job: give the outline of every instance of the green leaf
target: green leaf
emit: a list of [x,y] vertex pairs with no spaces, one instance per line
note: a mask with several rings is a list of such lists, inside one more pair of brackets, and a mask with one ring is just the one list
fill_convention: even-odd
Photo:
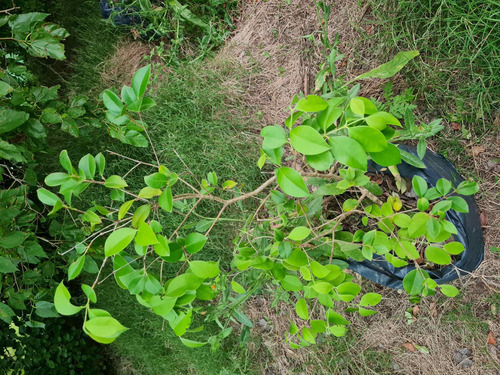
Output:
[[180,337],[181,342],[186,346],[192,348],[198,348],[203,346],[207,344],[207,342],[200,342],[187,339]]
[[89,154],[86,155],[80,159],[79,165],[79,169],[83,171],[84,175],[87,179],[91,180],[94,178],[96,169],[96,164],[95,160],[93,156]]
[[173,297],[179,297],[185,294],[189,290],[195,290],[199,288],[204,280],[191,273],[186,273],[178,276],[169,281],[166,290],[166,295]]
[[162,193],[163,192],[159,189],[152,188],[148,186],[145,186],[147,187],[142,188],[139,193],[138,196],[141,198],[150,199],[156,196],[160,196]]
[[129,329],[124,327],[119,321],[109,316],[104,317],[97,317],[87,320],[84,325],[85,330],[89,333],[92,338],[97,341],[103,343],[110,343],[116,339],[119,335]]
[[441,227],[440,223],[437,219],[433,218],[431,218],[426,222],[427,233],[431,238],[435,238],[439,235],[441,231]]
[[150,306],[153,310],[154,313],[161,316],[166,318],[169,313],[171,312],[174,307],[177,300],[177,298],[173,297],[166,297],[162,298],[158,295],[154,295],[150,300]]
[[121,113],[124,107],[123,103],[119,97],[113,92],[109,90],[105,90],[103,93],[103,101],[106,108],[110,111],[114,113]]
[[367,158],[366,153],[362,146],[355,140],[345,136],[338,136],[330,138],[330,141],[335,159],[341,163],[348,166],[365,171],[367,170]]
[[303,286],[298,277],[291,275],[286,275],[281,281],[280,279],[280,283],[283,288],[288,291],[298,291],[302,290]]
[[334,161],[333,157],[330,151],[325,151],[325,152],[315,155],[307,155],[306,158],[308,164],[313,168],[319,171],[327,171],[332,165]]
[[352,98],[349,104],[349,106],[353,113],[359,116],[364,116],[365,112],[365,107],[364,103],[361,99],[357,98]]
[[130,87],[125,85],[125,86],[122,87],[121,94],[122,99],[125,103],[127,106],[131,105],[135,102],[136,102],[138,98],[137,97],[134,90]]
[[185,240],[185,247],[187,252],[191,254],[193,254],[199,252],[204,246],[207,240],[207,237],[199,233],[193,232],[188,235]]
[[387,78],[391,77],[397,73],[411,60],[415,57],[419,55],[419,53],[416,49],[412,51],[402,51],[397,54],[392,60],[370,71],[360,75],[353,80],[376,78]]
[[311,232],[309,228],[302,226],[293,229],[288,236],[289,239],[293,241],[301,241],[308,237]]
[[21,231],[16,231],[9,233],[7,236],[0,238],[0,247],[7,249],[10,249],[19,247],[24,241],[27,235],[27,234]]
[[0,97],[2,97],[13,91],[13,88],[7,83],[3,81],[0,81]]
[[323,278],[327,276],[330,272],[330,270],[326,267],[315,261],[312,261],[310,265],[313,275],[319,278]]
[[13,273],[18,271],[18,269],[14,263],[8,258],[3,256],[0,256],[0,274],[5,273]]
[[476,194],[479,190],[479,185],[475,182],[468,181],[464,181],[458,185],[457,190],[458,194],[465,195],[472,195]]
[[82,284],[81,286],[82,290],[91,302],[96,303],[97,301],[97,297],[95,292],[93,288],[90,286],[86,284]]
[[109,188],[120,189],[127,187],[128,185],[123,178],[117,175],[113,175],[109,177],[108,177],[103,185]]
[[411,271],[404,277],[403,282],[403,286],[406,292],[410,295],[417,295],[421,293],[424,287],[423,284],[424,279],[428,277],[427,273],[424,270],[416,269]]
[[[334,123],[342,114],[342,108],[338,107],[333,107],[330,103],[328,107],[328,108],[318,113],[317,118],[318,123],[325,133],[326,131],[330,126],[334,124]],[[344,98],[340,99],[344,100]]]
[[85,262],[85,255],[81,255],[71,264],[69,265],[68,270],[68,281],[69,281],[77,277],[81,272]]
[[365,118],[366,123],[371,127],[377,130],[382,131],[387,128],[387,125],[392,125],[401,126],[400,121],[395,117],[389,113],[382,111],[373,114]]
[[70,179],[70,175],[69,175],[65,173],[51,173],[46,177],[44,181],[46,185],[52,187],[61,185]]
[[292,129],[290,133],[290,141],[293,148],[297,151],[305,155],[317,155],[329,150],[330,148],[323,138],[316,130],[309,126],[299,126]]
[[239,322],[248,327],[251,328],[253,327],[253,323],[252,322],[248,317],[247,315],[242,312],[238,310],[233,311],[233,315]]
[[132,81],[132,87],[137,97],[142,97],[145,93],[147,86],[149,82],[151,70],[151,66],[150,65],[146,65],[138,70],[134,75]]
[[387,141],[384,135],[378,130],[368,126],[357,126],[348,128],[349,137],[359,142],[367,152],[381,152],[387,148]]
[[62,282],[61,282],[56,289],[54,299],[54,304],[57,312],[62,315],[73,315],[79,312],[84,306],[77,306],[73,305],[70,301],[71,296],[69,292]]
[[105,256],[108,257],[117,254],[124,249],[131,243],[135,236],[137,232],[137,230],[130,228],[120,228],[109,235],[105,242]]
[[8,108],[2,107],[4,108],[0,108],[0,134],[8,132],[18,127],[27,121],[29,117],[29,114],[25,112],[13,110]]
[[342,301],[347,302],[349,302],[355,298],[359,293],[361,289],[360,286],[354,283],[350,282],[344,282],[336,287],[338,293]]
[[326,313],[326,317],[329,324],[334,325],[345,325],[349,324],[349,321],[345,319],[342,315],[336,312],[331,309],[328,309]]
[[438,247],[430,246],[428,246],[425,251],[425,255],[428,260],[436,264],[441,265],[446,265],[451,263],[451,256],[444,250]]
[[132,220],[132,227],[137,228],[141,222],[144,222],[148,217],[150,213],[151,209],[151,205],[147,204],[139,207],[135,210]]
[[459,294],[459,290],[455,287],[451,285],[439,285],[440,289],[443,294],[448,297],[454,297],[458,295]]
[[444,250],[450,254],[455,255],[457,255],[463,252],[464,250],[465,249],[463,244],[459,242],[450,242],[448,243],[443,245]]
[[399,213],[393,216],[393,221],[395,224],[401,228],[408,228],[408,227],[411,223],[411,219],[407,214]]
[[37,190],[37,196],[40,201],[45,204],[49,206],[54,206],[56,203],[61,201],[59,197],[53,193],[43,188],[41,188]]
[[0,139],[0,158],[1,158],[21,163],[26,161],[25,157],[21,154],[20,149],[16,146]]
[[295,110],[301,111],[304,112],[318,112],[327,108],[328,104],[325,100],[320,97],[316,95],[309,95],[305,98],[300,99],[295,108]]
[[173,199],[171,187],[169,186],[163,191],[158,200],[158,203],[162,209],[169,213],[172,212],[173,206]]
[[422,169],[426,169],[426,167],[422,160],[418,157],[406,151],[402,150],[400,150],[402,160],[411,165],[418,168]]
[[378,152],[370,152],[370,157],[378,164],[385,167],[393,166],[397,165],[401,163],[401,154],[399,149],[391,143],[387,143],[387,147],[384,151]]
[[295,249],[287,259],[287,263],[293,265],[291,266],[299,267],[304,266],[308,263],[308,259],[305,253],[300,249]]
[[382,297],[380,294],[376,293],[367,293],[361,298],[360,303],[360,305],[363,306],[375,306],[381,301]]
[[443,178],[442,178],[438,180],[435,187],[440,194],[444,196],[445,195],[451,190],[452,186],[451,182]]
[[158,243],[158,241],[155,234],[151,228],[148,224],[144,222],[140,222],[138,226],[138,230],[136,235],[135,236],[135,242],[137,245],[144,246],[154,245],[154,244]]
[[220,271],[218,262],[198,261],[192,261],[188,263],[192,272],[198,277],[204,279],[211,278],[215,277],[220,274]]
[[152,188],[161,189],[168,185],[168,177],[161,173],[157,172],[150,175],[144,177],[144,182],[145,180],[146,185]]
[[71,162],[71,161],[68,155],[67,150],[62,150],[59,158],[61,166],[70,174],[74,173],[73,172],[73,168]]
[[451,196],[447,198],[447,200],[452,202],[451,209],[452,209],[458,212],[468,213],[469,211],[468,205],[466,201],[462,198],[457,196]]
[[300,318],[304,320],[308,320],[309,318],[309,314],[307,304],[305,300],[306,299],[300,299],[299,301],[298,299],[295,309],[297,314]]
[[299,198],[306,197],[310,195],[307,187],[302,177],[298,172],[291,168],[287,167],[281,167],[276,171],[277,179],[278,184],[283,191],[290,196]]
[[328,282],[322,281],[318,281],[320,282],[315,282],[312,286],[313,289],[317,292],[321,294],[328,294],[333,288],[332,284],[331,284]]
[[408,233],[411,238],[416,238],[421,236],[425,234],[427,230],[426,226],[427,222],[430,218],[427,214],[423,212],[419,212],[412,217],[412,221],[408,228]]
[[118,220],[122,220],[131,207],[135,200],[129,200],[122,204],[120,207],[118,215]]
[[287,142],[287,138],[285,132],[281,127],[275,126],[265,126],[260,133],[264,140],[261,146],[266,149],[271,149],[278,148],[282,146]]
[[12,321],[12,317],[16,316],[15,312],[7,305],[1,302],[0,303],[0,319],[4,321],[5,323],[10,324]]
[[246,292],[245,290],[240,284],[233,280],[231,283],[232,288],[234,291],[235,292],[239,294],[245,294]]

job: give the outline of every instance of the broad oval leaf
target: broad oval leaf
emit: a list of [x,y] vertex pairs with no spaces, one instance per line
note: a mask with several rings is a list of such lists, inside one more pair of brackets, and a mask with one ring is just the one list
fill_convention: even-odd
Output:
[[290,141],[293,148],[297,151],[305,155],[317,155],[329,150],[330,148],[323,138],[316,130],[309,126],[298,126],[291,130],[290,135]]
[[367,157],[366,152],[360,144],[355,140],[345,136],[338,136],[330,138],[330,141],[335,159],[341,163],[348,166],[365,171],[367,170]]
[[328,107],[328,103],[322,98],[316,95],[309,95],[305,98],[303,98],[299,100],[294,110],[298,110],[304,112],[318,112],[327,108]]
[[302,177],[298,172],[291,168],[287,167],[281,167],[276,171],[277,181],[278,184],[283,191],[290,196],[298,198],[307,197],[310,195],[309,191]]
[[349,137],[354,139],[360,143],[366,151],[371,152],[381,152],[387,148],[387,141],[384,135],[378,130],[368,126],[357,126],[348,128]]
[[137,230],[130,228],[120,228],[109,235],[105,242],[105,256],[108,257],[117,254],[124,249],[131,243],[134,238],[136,234]]
[[73,315],[79,312],[84,306],[77,306],[73,305],[70,301],[71,296],[69,292],[62,282],[61,282],[56,289],[54,300],[54,304],[56,311],[62,315]]

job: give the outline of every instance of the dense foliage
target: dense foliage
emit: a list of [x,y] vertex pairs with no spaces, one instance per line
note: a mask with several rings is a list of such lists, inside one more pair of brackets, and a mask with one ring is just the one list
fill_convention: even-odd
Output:
[[[145,175],[143,187],[130,188],[124,176],[106,174],[106,159],[103,154],[86,155],[74,166],[66,149],[60,154],[60,163],[64,171],[52,173],[44,179],[47,187],[59,187],[60,196],[45,188],[38,189],[38,198],[52,209],[51,213],[76,212],[87,237],[63,252],[74,254],[74,260],[68,269],[68,281],[78,277],[89,258],[100,262],[99,272],[92,285],[81,284],[88,303],[76,306],[62,281],[55,292],[55,308],[62,315],[73,315],[84,310],[84,331],[100,343],[110,343],[127,329],[106,311],[92,307],[98,300],[97,286],[112,275],[118,285],[136,297],[138,302],[166,320],[176,335],[189,347],[198,347],[209,343],[214,350],[233,329],[228,325],[232,321],[242,323],[241,341],[248,340],[248,328],[253,325],[243,311],[243,303],[264,286],[277,298],[293,304],[298,316],[304,320],[303,328],[291,323],[288,341],[292,348],[311,345],[319,333],[343,336],[349,323],[340,310],[368,316],[377,312],[372,308],[382,300],[378,293],[366,293],[358,300],[361,288],[346,271],[346,260],[372,260],[376,253],[396,267],[414,266],[402,284],[413,302],[438,291],[452,298],[459,291],[451,285],[437,285],[425,268],[449,264],[465,249],[460,242],[450,240],[457,230],[446,218],[446,211],[468,212],[467,204],[459,195],[475,194],[477,184],[465,182],[456,187],[443,178],[433,188],[417,175],[409,187],[399,174],[397,166],[403,160],[419,168],[426,168],[421,159],[401,150],[393,143],[399,139],[420,138],[419,156],[425,154],[426,126],[420,126],[415,134],[411,113],[406,114],[406,129],[396,130],[403,125],[396,117],[378,109],[370,99],[357,96],[360,84],[349,89],[345,86],[321,96],[294,97],[284,126],[269,126],[262,129],[263,143],[258,164],[262,169],[267,161],[276,168],[272,176],[258,188],[246,194],[234,180],[219,182],[216,172],[211,172],[193,185],[163,164],[151,143],[156,164],[124,157],[138,167],[151,168],[153,173]],[[120,96],[107,89],[102,95],[108,118],[119,130],[133,128],[150,140],[146,124],[140,120],[141,112],[156,104],[145,95],[150,76],[150,66],[145,66],[134,75],[131,86],[123,86]],[[213,228],[228,208],[256,198],[258,203],[234,240],[234,258],[230,269],[221,269],[218,261],[199,258]],[[412,188],[418,198],[416,208],[404,207],[396,190],[383,199],[381,189],[366,176],[369,158],[392,172],[400,193]],[[388,63],[360,76],[356,80],[391,76],[401,69],[417,52],[402,52]],[[72,206],[72,196],[79,196],[92,185],[111,197],[108,205],[94,204],[84,211]],[[207,321],[216,321],[221,328],[220,334],[197,341],[184,337],[185,334],[202,331],[204,326],[191,328],[196,313],[201,313]],[[216,217],[185,225],[202,201],[217,202],[221,207]],[[176,228],[163,228],[163,215],[180,215],[184,218]],[[341,202],[340,212],[331,209],[324,202],[334,197]],[[113,269],[105,276],[107,263],[112,263]],[[346,224],[353,218],[360,224]]]

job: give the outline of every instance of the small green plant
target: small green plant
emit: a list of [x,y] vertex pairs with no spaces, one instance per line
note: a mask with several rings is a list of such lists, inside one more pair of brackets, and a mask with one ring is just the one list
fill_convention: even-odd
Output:
[[158,39],[162,39],[160,46],[155,47],[157,53],[167,64],[177,64],[186,56],[185,49],[191,49],[197,44],[196,59],[204,58],[214,47],[220,46],[228,35],[233,26],[233,22],[230,14],[236,2],[232,0],[212,0],[204,2],[191,1],[182,3],[176,0],[164,1],[147,0],[119,1],[114,0],[109,3],[116,9],[113,14],[131,17],[134,21],[130,26],[133,32],[151,41]]
[[[402,283],[414,303],[438,291],[451,298],[459,292],[451,285],[437,285],[426,270],[453,263],[453,257],[464,251],[464,245],[451,239],[458,229],[446,219],[446,211],[468,212],[467,203],[459,196],[477,193],[477,183],[464,182],[455,187],[443,178],[432,188],[420,177],[414,177],[411,186],[418,198],[417,207],[404,207],[395,190],[386,198],[367,173],[369,159],[389,169],[398,182],[397,166],[403,159],[425,169],[419,157],[406,155],[394,142],[400,133],[401,122],[391,114],[379,110],[373,102],[357,95],[359,84],[345,91],[345,95],[327,94],[293,98],[284,126],[266,126],[261,133],[263,140],[258,166],[273,169],[267,181],[248,193],[234,180],[220,181],[214,171],[192,183],[162,162],[148,136],[146,124],[125,114],[130,110],[139,116],[155,102],[144,97],[150,76],[148,65],[135,74],[131,87],[124,87],[121,97],[107,90],[103,95],[108,119],[124,118],[122,127],[132,126],[150,142],[155,162],[147,162],[125,157],[137,168],[149,169],[142,186],[129,186],[125,176],[107,174],[104,154],[86,155],[74,166],[66,150],[59,155],[63,171],[49,174],[44,181],[48,187],[59,187],[59,195],[45,188],[38,189],[38,199],[51,208],[50,216],[71,212],[87,236],[61,252],[72,257],[67,281],[77,278],[91,259],[101,265],[93,282],[80,285],[87,302],[75,304],[64,281],[57,288],[54,301],[57,312],[63,315],[83,314],[85,332],[97,342],[111,343],[127,329],[108,312],[93,306],[98,300],[98,287],[111,276],[122,289],[135,296],[139,303],[163,318],[186,347],[198,347],[210,344],[215,351],[232,331],[231,321],[242,324],[241,343],[246,342],[253,323],[244,313],[244,302],[265,287],[278,299],[292,304],[303,323],[300,327],[292,322],[286,340],[293,349],[314,344],[318,334],[342,336],[350,323],[345,314],[373,315],[382,297],[376,293],[361,294],[361,288],[346,271],[348,258],[359,261],[382,257],[396,267],[414,266]],[[229,267],[221,267],[217,254],[207,254],[203,251],[213,229],[233,205],[251,211],[234,240],[234,259]],[[394,60],[356,78],[389,77],[399,71],[415,52],[398,54]],[[94,204],[86,209],[73,206],[72,196],[78,197],[91,186],[110,198],[109,204]],[[208,202],[220,206],[216,217],[192,221],[198,207]],[[221,329],[218,334],[204,338],[202,325],[193,326],[196,314],[204,321],[215,321]],[[165,214],[179,217],[176,227],[166,227],[161,221]],[[341,203],[337,206],[328,205],[331,198]]]

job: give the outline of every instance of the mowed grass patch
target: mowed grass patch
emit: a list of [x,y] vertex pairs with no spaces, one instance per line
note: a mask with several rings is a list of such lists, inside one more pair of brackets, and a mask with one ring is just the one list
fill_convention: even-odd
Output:
[[[245,192],[258,186],[262,178],[255,162],[259,155],[252,122],[252,116],[241,97],[244,91],[239,82],[246,73],[228,63],[220,61],[180,66],[174,72],[160,73],[160,67],[156,67],[149,95],[156,101],[157,106],[143,114],[142,118],[149,128],[149,133],[161,163],[199,188],[198,182],[210,172],[216,172],[219,180],[219,187],[227,178],[236,181]],[[142,306],[126,291],[119,290],[110,277],[97,291],[99,304],[130,329],[110,347],[118,371],[145,374],[218,374],[226,370],[239,373],[239,348],[236,336],[224,341],[222,348],[216,353],[211,353],[209,345],[199,349],[186,348],[173,333],[168,323]],[[250,203],[229,209],[214,228],[205,247],[195,258],[221,261],[221,268],[228,268],[233,254],[232,240],[245,217],[245,206]],[[221,205],[203,203],[188,224],[215,217]],[[135,163],[115,156],[108,156],[108,164],[111,169],[108,173],[125,174]],[[182,215],[162,213],[159,219],[163,227],[165,235],[169,236],[183,219]],[[136,168],[126,178],[131,187],[144,187],[143,176],[152,173],[154,168]],[[201,321],[193,323],[193,329],[204,324],[204,330],[188,338],[202,341],[220,330],[215,324],[205,324]],[[153,163],[155,159],[151,148],[139,149],[126,149],[126,156]],[[163,272],[164,280],[174,276],[181,263],[171,264],[166,263]],[[174,195],[184,192],[182,184],[178,183],[173,188]],[[180,232],[183,237],[196,229],[192,227]],[[149,270],[159,275],[157,263]],[[110,140],[110,149],[117,145]]]
[[459,1],[455,0],[426,1],[422,0],[410,1],[388,1],[374,0],[370,2],[378,25],[377,34],[383,46],[383,52],[392,55],[400,50],[418,49],[421,55],[405,71],[405,76],[409,78],[410,84],[415,87],[417,95],[426,105],[429,112],[435,112],[451,121],[477,123],[483,131],[490,126],[497,110],[500,90],[500,66],[498,62],[500,58],[500,30],[496,25],[500,16],[500,9],[497,1],[489,0]]

